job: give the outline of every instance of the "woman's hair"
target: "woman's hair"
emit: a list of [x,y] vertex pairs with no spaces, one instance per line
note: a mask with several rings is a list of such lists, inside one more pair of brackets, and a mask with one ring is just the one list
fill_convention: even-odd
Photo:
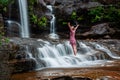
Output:
[[72,26],[76,27],[78,23],[76,22],[78,21],[72,20],[74,21],[70,21],[71,26]]

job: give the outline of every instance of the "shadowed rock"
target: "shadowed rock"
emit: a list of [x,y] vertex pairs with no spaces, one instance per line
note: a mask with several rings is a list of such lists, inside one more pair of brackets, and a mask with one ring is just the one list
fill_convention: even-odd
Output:
[[76,77],[78,78],[73,78],[69,76],[64,76],[55,78],[51,79],[53,80],[93,80],[89,78],[88,78]]

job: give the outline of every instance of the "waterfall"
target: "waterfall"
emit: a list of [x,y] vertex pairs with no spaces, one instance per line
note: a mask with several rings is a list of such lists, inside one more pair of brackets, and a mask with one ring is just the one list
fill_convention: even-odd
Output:
[[118,55],[114,53],[114,54],[106,47],[105,46],[93,43],[91,44],[95,45],[95,48],[102,51],[106,52],[110,57],[116,59],[120,59],[120,57],[118,57]]
[[18,0],[20,12],[20,18],[21,24],[20,22],[21,26],[21,37],[24,38],[29,38],[30,37],[29,30],[28,26],[29,28],[28,21],[27,8],[27,0]]
[[6,32],[7,36],[12,37],[19,37],[19,33],[21,32],[21,28],[20,30],[21,26],[17,21],[9,20],[7,20],[5,21],[7,28]]
[[59,37],[56,33],[55,23],[56,19],[55,21],[55,15],[53,14],[53,10],[52,5],[47,5],[47,7],[50,11],[49,15],[52,17],[52,18],[50,22],[50,33],[49,37],[53,39],[59,39]]
[[32,44],[29,45],[35,47],[34,49],[36,50],[32,51],[33,50],[32,48],[28,46],[28,48],[31,48],[26,50],[28,51],[29,49],[29,55],[31,56],[33,56],[31,57],[35,59],[37,65],[37,69],[44,68],[48,68],[65,67],[86,67],[99,66],[103,66],[106,62],[110,62],[110,60],[115,59],[120,59],[120,57],[117,55],[113,55],[116,53],[111,52],[107,47],[106,49],[104,45],[100,46],[100,44],[91,42],[78,41],[77,44],[78,42],[78,51],[76,57],[73,53],[73,50],[69,42],[70,41],[64,41],[60,43],[60,42],[56,44],[52,43],[51,42],[40,39],[36,41]]

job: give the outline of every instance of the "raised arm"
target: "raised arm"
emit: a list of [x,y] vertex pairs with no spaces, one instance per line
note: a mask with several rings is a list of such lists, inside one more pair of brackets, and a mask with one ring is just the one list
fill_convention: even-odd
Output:
[[79,26],[78,24],[75,28],[75,31]]
[[68,22],[68,27],[71,27],[70,22]]
[[71,27],[70,22],[68,22],[68,26],[70,30],[72,30]]

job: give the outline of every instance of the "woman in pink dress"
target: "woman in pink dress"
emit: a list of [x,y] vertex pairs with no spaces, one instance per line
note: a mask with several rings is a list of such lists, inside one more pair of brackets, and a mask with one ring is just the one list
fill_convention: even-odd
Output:
[[68,21],[68,26],[70,30],[70,43],[73,49],[74,55],[76,55],[77,51],[76,41],[75,37],[76,29],[77,29],[79,25],[73,26],[75,25],[73,25],[69,22]]

